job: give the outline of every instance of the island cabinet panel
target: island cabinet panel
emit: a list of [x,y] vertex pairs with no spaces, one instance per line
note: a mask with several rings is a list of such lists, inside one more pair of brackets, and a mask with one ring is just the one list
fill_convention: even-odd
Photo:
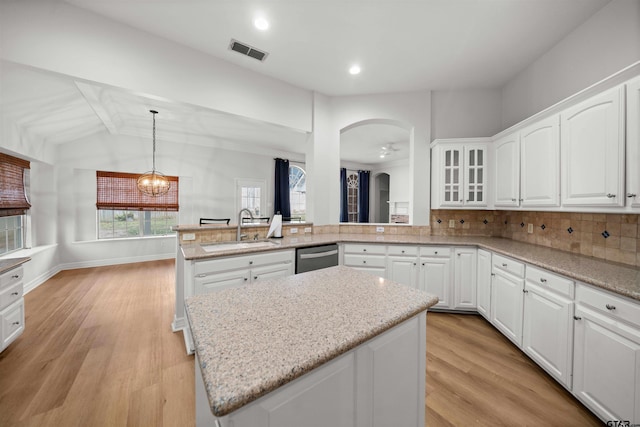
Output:
[[627,420],[631,425],[640,423],[640,308],[637,304],[609,293],[578,284],[576,292],[574,361],[573,394],[605,422],[612,420]]
[[508,258],[494,254],[492,269],[493,277],[491,291],[491,323],[520,348],[522,344],[522,324],[524,280],[524,264]]
[[400,324],[291,382],[223,417],[215,417],[211,412],[200,370],[200,362],[196,360],[195,378],[196,386],[196,426],[245,427],[384,427],[392,426],[423,427],[425,423],[424,398],[425,394],[426,344],[426,312],[422,313]]
[[625,206],[624,181],[625,132],[624,125],[624,86],[620,86],[604,92],[563,111],[561,117],[562,179],[563,184],[562,199],[563,206]]

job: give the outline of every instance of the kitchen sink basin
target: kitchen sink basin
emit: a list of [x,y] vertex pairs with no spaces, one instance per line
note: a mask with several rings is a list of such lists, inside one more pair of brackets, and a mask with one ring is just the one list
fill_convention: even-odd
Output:
[[275,247],[280,246],[280,243],[267,240],[259,240],[257,241],[229,242],[201,245],[202,249],[207,252],[220,252],[244,249],[248,249],[271,248]]

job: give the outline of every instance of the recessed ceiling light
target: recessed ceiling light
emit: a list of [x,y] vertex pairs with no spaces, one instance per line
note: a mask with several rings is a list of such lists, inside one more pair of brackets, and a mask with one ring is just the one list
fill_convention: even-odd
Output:
[[352,75],[356,75],[360,73],[361,71],[361,69],[359,65],[354,65],[350,67],[349,72]]
[[258,17],[253,21],[254,25],[258,30],[265,31],[269,28],[269,22],[263,17]]

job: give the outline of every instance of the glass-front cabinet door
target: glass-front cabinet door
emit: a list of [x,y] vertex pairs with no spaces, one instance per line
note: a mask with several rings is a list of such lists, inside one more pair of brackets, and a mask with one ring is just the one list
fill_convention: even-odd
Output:
[[465,174],[467,181],[465,186],[464,203],[466,205],[486,206],[485,179],[486,151],[486,147],[467,147],[465,151]]
[[443,183],[442,206],[459,206],[463,200],[462,171],[462,147],[448,147],[443,149]]
[[441,208],[474,208],[487,206],[488,194],[489,153],[490,139],[486,138],[462,138],[460,139],[437,139],[431,144],[432,152],[432,207],[436,209]]

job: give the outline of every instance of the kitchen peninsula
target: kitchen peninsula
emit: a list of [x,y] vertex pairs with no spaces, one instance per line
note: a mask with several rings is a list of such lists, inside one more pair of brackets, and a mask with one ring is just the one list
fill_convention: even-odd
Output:
[[198,425],[243,426],[342,426],[365,425],[387,425],[424,426],[426,310],[437,302],[437,298],[418,290],[342,266],[322,270],[269,280],[192,297],[186,300],[186,309],[196,351],[196,417]]

